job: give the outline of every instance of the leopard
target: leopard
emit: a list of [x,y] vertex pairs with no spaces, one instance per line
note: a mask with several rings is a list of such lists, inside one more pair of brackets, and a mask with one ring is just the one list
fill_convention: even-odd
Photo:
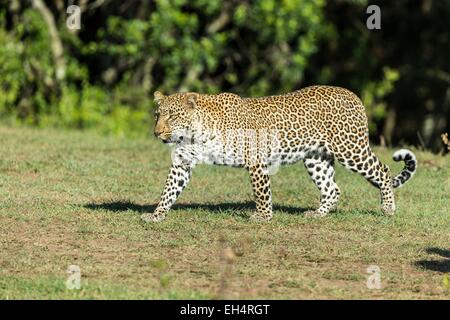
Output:
[[154,92],[155,112],[154,136],[172,147],[172,162],[160,200],[153,212],[142,214],[141,219],[146,222],[158,222],[164,220],[168,212],[190,180],[193,168],[199,164],[222,165],[245,168],[249,174],[257,210],[249,218],[255,221],[270,221],[273,216],[272,193],[270,179],[279,166],[303,161],[307,172],[320,193],[320,203],[317,209],[308,210],[303,214],[308,217],[323,217],[335,210],[341,193],[335,178],[335,162],[361,175],[380,191],[382,214],[393,215],[396,209],[393,189],[401,187],[412,178],[417,168],[417,158],[411,150],[401,149],[393,153],[393,161],[404,161],[404,166],[398,175],[391,175],[390,168],[375,155],[369,144],[368,118],[363,103],[356,94],[344,87],[317,85],[307,87],[285,94],[260,97],[242,97],[234,93],[206,94],[194,92],[184,92],[165,95],[158,91]]

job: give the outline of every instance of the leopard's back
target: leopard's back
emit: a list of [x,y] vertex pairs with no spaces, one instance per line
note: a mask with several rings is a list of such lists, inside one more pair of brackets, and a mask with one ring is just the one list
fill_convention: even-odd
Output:
[[275,133],[278,144],[278,150],[272,154],[283,163],[291,163],[303,159],[305,155],[325,147],[331,151],[345,151],[352,146],[360,151],[368,141],[367,119],[361,100],[352,92],[344,88],[328,86],[313,86],[282,95],[253,98],[241,98],[232,94],[222,94],[212,97],[215,106],[212,118],[217,118],[215,128],[221,132],[224,137],[231,134],[236,130],[255,131],[257,135],[263,132],[271,134],[271,138]]

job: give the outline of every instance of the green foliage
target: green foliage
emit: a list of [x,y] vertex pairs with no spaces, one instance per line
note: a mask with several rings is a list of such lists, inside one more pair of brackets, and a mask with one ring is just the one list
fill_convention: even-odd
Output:
[[0,14],[0,44],[5,44],[0,46],[0,113],[2,117],[18,111],[12,109],[13,104],[20,96],[21,83],[25,82],[26,76],[22,69],[22,62],[20,58],[21,55],[24,50],[24,45],[15,39],[13,34],[8,33],[5,29],[5,13],[3,10]]
[[387,106],[384,98],[393,91],[395,82],[399,79],[399,71],[386,67],[383,70],[383,79],[378,82],[368,82],[362,92],[362,101],[367,110],[367,114],[370,120],[369,130],[373,131],[375,130],[374,125],[374,121],[383,119],[386,115]]
[[[302,81],[309,57],[317,51],[319,39],[325,35],[326,25],[323,15],[324,0],[285,0],[281,2],[273,0],[264,0],[224,7],[220,0],[191,2],[158,0],[146,19],[113,14],[107,16],[104,24],[99,27],[92,41],[84,41],[63,27],[59,28],[66,52],[67,76],[63,83],[55,84],[55,69],[51,53],[51,40],[44,21],[37,11],[29,8],[24,11],[20,23],[8,32],[3,24],[0,35],[11,46],[5,48],[0,59],[10,61],[2,68],[6,91],[2,94],[1,109],[24,122],[31,121],[41,126],[54,126],[84,128],[96,128],[101,131],[119,134],[136,133],[149,130],[150,106],[148,95],[156,89],[171,92],[188,90],[215,93],[226,89],[247,95],[263,95],[291,91]],[[28,109],[16,114],[14,106],[22,99],[24,88],[32,85],[38,85],[25,100]],[[94,75],[91,70],[93,66],[82,62],[92,60],[102,64],[106,61],[108,65]],[[23,60],[36,68],[39,77],[28,76],[22,65]],[[92,80],[98,78],[103,81],[94,84]]]

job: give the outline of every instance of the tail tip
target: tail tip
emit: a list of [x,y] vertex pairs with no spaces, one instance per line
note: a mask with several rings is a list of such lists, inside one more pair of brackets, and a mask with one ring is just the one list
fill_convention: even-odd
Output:
[[400,149],[394,153],[392,158],[393,158],[394,161],[402,161],[414,160],[416,159],[414,153],[411,151],[407,149]]
[[409,150],[405,149],[400,149],[393,154],[393,161],[405,161],[405,166],[399,174],[393,178],[393,187],[396,188],[403,186],[406,182],[410,180],[415,173],[417,168],[417,160],[413,152]]

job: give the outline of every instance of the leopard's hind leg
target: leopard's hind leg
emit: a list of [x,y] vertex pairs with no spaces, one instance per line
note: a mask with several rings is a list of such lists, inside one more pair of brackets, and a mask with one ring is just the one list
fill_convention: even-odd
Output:
[[347,168],[364,176],[371,184],[380,189],[381,203],[381,209],[384,214],[391,215],[395,213],[395,201],[392,180],[389,167],[385,164],[383,164],[373,152],[368,145],[361,149],[357,149],[350,153],[349,151],[335,153],[336,159]]
[[316,153],[304,159],[304,163],[309,175],[317,187],[320,191],[320,206],[317,210],[307,211],[305,214],[306,216],[323,217],[327,215],[331,210],[335,210],[339,199],[340,191],[335,181],[334,158],[332,155],[325,153],[322,154]]

